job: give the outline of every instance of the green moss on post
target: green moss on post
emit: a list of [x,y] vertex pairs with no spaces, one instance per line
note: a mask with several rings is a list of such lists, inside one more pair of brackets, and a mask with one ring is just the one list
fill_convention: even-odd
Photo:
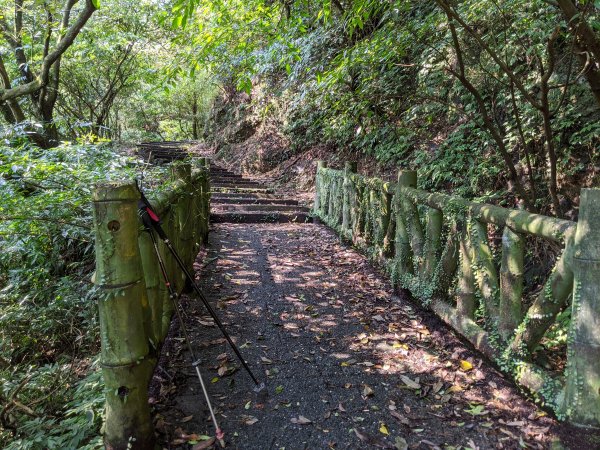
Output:
[[323,182],[321,170],[326,167],[324,161],[320,160],[316,162],[316,167],[315,190],[315,194],[313,208],[314,213],[317,214],[321,212],[322,198],[322,191],[323,187],[322,186]]
[[600,275],[600,189],[582,189],[579,219],[575,235],[575,251],[573,261],[574,280],[571,324],[568,341],[567,381],[565,395],[566,414],[569,421],[578,425],[600,427]]
[[421,278],[427,280],[433,275],[433,272],[437,264],[440,253],[441,239],[443,223],[443,215],[440,210],[433,208],[428,208],[427,213],[427,219],[424,250],[423,257],[423,266]]
[[556,316],[564,307],[567,299],[573,288],[573,273],[571,268],[573,256],[573,233],[569,233],[564,251],[546,282],[544,287],[526,313],[523,325],[516,334],[511,345],[513,351],[524,359],[528,359],[538,345],[548,328],[554,323]]
[[524,248],[525,240],[523,236],[513,231],[508,227],[505,227],[503,232],[502,241],[502,258],[500,272],[500,305],[499,309],[500,313],[498,328],[501,337],[506,341],[511,337],[522,319],[522,310],[521,306],[522,302],[524,266]]
[[473,218],[469,224],[469,237],[472,245],[474,262],[477,269],[475,273],[475,278],[484,304],[483,306],[490,321],[486,324],[496,328],[499,315],[499,300],[498,296],[499,288],[498,276],[496,268],[493,261],[492,254],[488,244],[487,231],[487,225]]
[[396,217],[397,215],[394,200],[392,195],[386,192],[386,202],[388,205],[389,212],[384,240],[383,241],[383,245],[382,252],[385,257],[393,257],[395,252],[395,246],[394,244],[396,232]]
[[344,233],[351,233],[351,216],[352,202],[353,198],[351,190],[352,186],[351,174],[356,173],[357,168],[357,164],[353,162],[346,162],[344,170],[343,193],[342,223],[342,229]]
[[[173,285],[176,292],[181,292],[183,285],[182,286],[181,272],[174,258],[166,246],[161,243],[159,250],[163,256],[169,280]],[[162,335],[166,337],[169,329],[174,311],[173,303],[168,294],[164,297],[162,297],[163,302],[162,331]],[[174,236],[178,228],[178,222],[174,210],[169,210],[167,214],[162,216],[163,222],[163,227],[168,237]]]
[[139,234],[138,242],[143,269],[145,283],[149,305],[150,315],[146,328],[146,332],[149,339],[155,349],[159,348],[163,341],[161,322],[162,320],[162,308],[163,300],[161,299],[160,286],[163,284],[156,256],[150,235],[145,231]]
[[409,238],[413,256],[413,264],[416,271],[419,271],[422,262],[424,237],[418,213],[417,204],[404,194],[402,187],[416,187],[417,181],[417,171],[400,171],[398,174],[398,185],[401,189],[399,193],[400,199],[401,212]]
[[[474,290],[475,284],[475,279],[472,267],[473,265],[473,251],[468,238],[463,231],[460,241],[460,270],[457,288],[457,313],[473,320],[476,307],[476,302]],[[464,227],[465,224],[460,225]]]
[[104,428],[105,446],[110,449],[146,449],[154,447],[154,434],[149,409],[147,388],[153,362],[149,356],[149,349],[144,322],[144,308],[149,309],[144,282],[142,265],[138,244],[139,222],[137,210],[138,193],[133,183],[107,183],[96,186],[93,195],[96,260],[96,271],[95,282],[100,288],[99,313],[101,333],[101,362],[106,390],[106,418]]
[[413,273],[411,242],[410,239],[409,230],[406,223],[406,215],[403,206],[403,196],[401,191],[402,187],[416,185],[416,172],[412,171],[398,171],[398,180],[394,198],[396,213],[395,253],[395,266],[396,276],[400,278],[404,275]]
[[[196,254],[194,250],[194,226],[193,191],[191,167],[190,163],[184,163],[177,166],[175,170],[175,176],[180,180],[184,182],[184,188],[178,199],[176,208],[177,214],[179,241],[179,250],[188,270],[192,270]],[[183,280],[185,280],[185,275],[181,273]]]
[[453,224],[448,234],[445,246],[440,257],[438,265],[435,270],[432,283],[438,296],[447,297],[448,295],[448,291],[455,277],[458,265],[459,257],[459,235],[456,224]]

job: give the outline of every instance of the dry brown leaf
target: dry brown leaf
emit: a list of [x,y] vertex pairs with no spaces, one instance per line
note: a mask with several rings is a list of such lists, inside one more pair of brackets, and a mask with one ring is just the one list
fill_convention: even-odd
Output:
[[246,415],[241,415],[241,420],[244,425],[252,425],[258,422],[258,418],[254,417],[256,416]]
[[395,418],[401,423],[407,426],[411,426],[409,419],[400,413],[396,411],[390,411],[390,415]]
[[404,375],[400,375],[401,380],[403,381],[405,385],[412,389],[420,389],[420,387],[421,387],[419,383]]
[[192,415],[185,417],[180,420],[181,423],[185,423],[189,421],[193,418],[193,415]]
[[291,422],[295,424],[304,425],[311,424],[312,422],[311,420],[301,415],[296,418],[295,417],[291,419]]
[[205,441],[200,442],[196,444],[192,447],[192,450],[204,450],[214,445],[216,439],[215,437],[211,437],[211,438]]
[[366,385],[364,385],[364,388],[362,392],[362,396],[366,398],[374,395],[374,391],[373,390],[370,386]]

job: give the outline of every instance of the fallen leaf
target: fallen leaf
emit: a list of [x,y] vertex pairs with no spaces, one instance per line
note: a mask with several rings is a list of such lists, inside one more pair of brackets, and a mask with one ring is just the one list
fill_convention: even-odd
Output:
[[401,380],[405,383],[404,384],[410,388],[415,389],[420,389],[421,385],[417,382],[404,375],[400,375]]
[[258,418],[254,417],[256,416],[246,415],[241,415],[241,422],[245,425],[252,425],[258,422]]
[[396,411],[392,410],[391,412],[390,410],[390,415],[395,418],[401,423],[407,426],[409,426],[411,425],[409,419],[403,415]]
[[448,388],[446,392],[449,393],[453,393],[460,392],[464,389],[459,385],[454,385],[449,388]]
[[444,383],[441,380],[437,382],[432,386],[432,390],[433,394],[437,394],[442,388]]
[[264,364],[269,365],[273,363],[269,358],[262,356],[261,355],[261,360],[263,363]]
[[211,438],[205,441],[195,444],[192,448],[192,450],[202,450],[207,449],[212,446],[215,442],[216,441],[215,437],[211,437]]
[[283,392],[284,388],[282,385],[280,385],[275,388],[275,393],[277,394],[281,394]]
[[185,417],[180,420],[181,423],[185,423],[189,421],[193,418],[193,415],[192,415]]
[[489,414],[489,411],[485,410],[485,409],[484,405],[470,405],[470,409],[465,409],[465,413],[466,412],[474,416],[479,416]]
[[379,430],[381,433],[385,435],[389,435],[389,432],[385,424],[383,423],[381,423]]
[[386,442],[376,438],[366,433],[360,432],[354,427],[354,432],[358,438],[370,448],[376,447],[389,449],[394,447],[390,444]]
[[295,417],[291,419],[291,422],[295,424],[304,425],[311,424],[312,422],[311,420],[301,415],[296,418]]
[[375,394],[373,390],[370,386],[366,385],[364,385],[364,388],[362,392],[363,397],[369,397]]
[[402,437],[398,436],[395,440],[395,448],[398,450],[407,450],[408,448],[408,444],[406,440]]
[[468,361],[464,360],[460,360],[460,366],[462,370],[466,372],[471,370],[473,369],[473,365]]

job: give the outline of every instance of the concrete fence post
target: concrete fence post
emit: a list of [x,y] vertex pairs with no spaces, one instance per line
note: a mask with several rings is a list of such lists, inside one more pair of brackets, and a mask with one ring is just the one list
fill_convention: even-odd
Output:
[[104,430],[105,445],[107,449],[144,449],[153,448],[154,434],[148,402],[148,384],[154,361],[150,354],[145,324],[149,308],[138,241],[140,222],[138,218],[138,203],[139,195],[134,183],[105,183],[96,186],[93,197],[96,267],[94,281],[100,288],[99,310],[101,345],[101,361],[106,397],[106,416]]
[[584,426],[600,427],[600,189],[582,189],[579,217],[575,234],[574,253],[572,267],[574,275],[572,309],[572,315],[568,341],[565,400],[565,411],[568,420],[574,424]]
[[321,205],[321,178],[319,173],[321,169],[326,167],[325,162],[320,160],[316,162],[317,165],[315,183],[315,194],[313,210],[316,214],[320,211]]
[[350,176],[357,172],[357,164],[354,162],[346,162],[344,170],[343,193],[342,220],[342,229],[345,234],[351,232],[350,219],[350,212],[351,208],[350,201],[350,190],[352,181]]

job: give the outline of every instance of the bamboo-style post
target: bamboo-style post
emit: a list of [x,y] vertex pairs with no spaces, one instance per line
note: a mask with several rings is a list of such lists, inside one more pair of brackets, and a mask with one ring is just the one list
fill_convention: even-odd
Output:
[[402,187],[408,186],[412,187],[416,186],[416,179],[417,175],[415,171],[408,171],[400,170],[398,174],[395,197],[397,215],[396,213],[395,255],[395,264],[397,275],[401,276],[405,274],[412,274],[413,272],[411,243],[410,239],[409,230],[406,223],[406,215],[403,206],[403,200]]
[[320,213],[322,200],[321,196],[322,184],[323,182],[321,169],[326,168],[324,161],[320,160],[316,162],[317,169],[316,167],[315,189],[315,193],[313,209],[314,213],[316,214]]
[[434,271],[432,283],[437,296],[443,297],[447,296],[448,289],[451,285],[457,270],[459,258],[459,235],[456,223],[453,223],[449,232],[447,238],[444,248],[440,256],[438,264]]
[[519,328],[511,344],[512,350],[523,358],[528,359],[538,345],[547,330],[555,321],[556,316],[564,307],[567,300],[573,289],[573,277],[572,264],[574,249],[574,236],[572,232],[566,238],[564,250],[543,288],[527,311],[522,322],[524,326]]
[[460,241],[460,270],[456,292],[457,298],[457,304],[456,309],[458,314],[470,319],[474,319],[476,304],[475,293],[474,289],[475,283],[475,278],[472,267],[473,265],[473,251],[465,230],[466,224],[459,225],[464,228]]
[[356,240],[364,235],[367,218],[368,210],[368,198],[366,186],[364,179],[362,176],[356,184],[357,204],[357,217],[355,230],[353,232],[354,239]]
[[335,202],[337,195],[336,184],[337,178],[330,175],[327,181],[328,195],[328,201],[326,210],[328,219],[329,219],[330,223],[334,223],[335,219],[335,213],[334,215],[335,207]]
[[423,254],[423,266],[421,278],[425,280],[429,280],[433,274],[433,272],[437,265],[440,252],[443,223],[443,216],[442,211],[434,208],[427,208],[427,218],[424,249]]
[[502,256],[500,272],[500,297],[498,330],[502,338],[507,342],[521,321],[522,317],[522,302],[524,271],[524,247],[525,241],[524,236],[514,232],[507,225],[504,229],[502,239]]
[[139,196],[134,183],[106,183],[95,186],[93,196],[96,266],[95,282],[100,288],[99,313],[101,333],[101,360],[106,396],[106,416],[104,428],[105,448],[114,449],[153,449],[154,435],[148,402],[148,382],[154,363],[149,355],[149,349],[144,322],[144,310],[148,305],[143,275],[142,263],[138,246],[139,223],[137,207]]
[[353,173],[356,173],[357,168],[357,164],[354,162],[346,162],[344,169],[343,194],[342,219],[342,229],[344,233],[351,233],[351,196],[352,198],[351,190],[352,182],[351,177]]
[[[196,255],[194,243],[194,229],[193,190],[191,174],[191,163],[183,163],[175,167],[175,177],[185,183],[177,201],[176,212],[177,216],[179,241],[179,249],[188,270],[192,270]],[[185,275],[181,272],[182,281],[185,282]]]
[[201,204],[202,216],[200,220],[201,224],[201,241],[204,245],[208,243],[209,227],[210,205],[211,198],[210,177],[210,159],[205,157],[204,164],[204,173],[201,179],[201,190],[202,188]]
[[483,301],[485,310],[492,323],[497,326],[499,314],[498,296],[499,286],[497,270],[494,264],[491,250],[488,244],[487,229],[487,225],[474,218],[472,218],[469,224],[469,237],[473,252],[473,257],[476,268],[475,277]]
[[385,239],[387,234],[388,228],[390,222],[391,212],[392,195],[387,192],[385,184],[384,184],[379,192],[378,191],[379,196],[380,208],[378,212],[379,213],[378,217],[379,227],[378,234],[376,242],[378,246],[380,246],[382,253],[385,253]]
[[579,425],[600,427],[600,266],[600,189],[582,189],[579,217],[575,235],[575,251],[572,264],[574,279],[571,326],[569,331],[566,376],[567,380],[565,395],[566,415],[571,422]]
[[[424,239],[423,232],[419,218],[417,206],[413,201],[406,196],[400,193],[400,201],[401,209],[413,256],[413,264],[417,270],[421,265],[420,262],[423,255],[423,243]],[[417,171],[400,171],[398,175],[398,185],[415,188],[417,184]]]
[[209,213],[208,204],[209,206],[209,192],[207,192],[207,181],[209,168],[209,164],[207,158],[202,157],[198,159],[198,167],[200,172],[195,181],[195,193],[194,197],[195,211],[196,237],[199,244],[201,243],[205,244],[208,231],[208,224],[207,217]]
[[388,206],[388,212],[389,210],[387,225],[383,242],[382,252],[385,257],[393,257],[395,251],[395,247],[394,243],[396,232],[396,209],[393,195],[386,191],[386,203]]
[[[175,259],[165,244],[161,242],[159,246],[159,250],[165,262],[168,278],[173,285],[176,292],[180,292],[183,288],[183,281],[181,277],[181,271],[178,266]],[[161,296],[162,301],[162,334],[165,338],[171,325],[172,316],[174,312],[174,306],[166,285]],[[163,228],[177,251],[177,241],[172,238],[178,230],[178,223],[174,209],[170,209],[167,213],[163,215]]]
[[163,300],[161,297],[160,287],[163,283],[152,241],[148,232],[144,231],[139,235],[138,242],[143,270],[144,277],[150,312],[150,319],[146,325],[146,332],[150,342],[156,350],[159,348],[163,341],[161,321],[162,323],[162,310]]

